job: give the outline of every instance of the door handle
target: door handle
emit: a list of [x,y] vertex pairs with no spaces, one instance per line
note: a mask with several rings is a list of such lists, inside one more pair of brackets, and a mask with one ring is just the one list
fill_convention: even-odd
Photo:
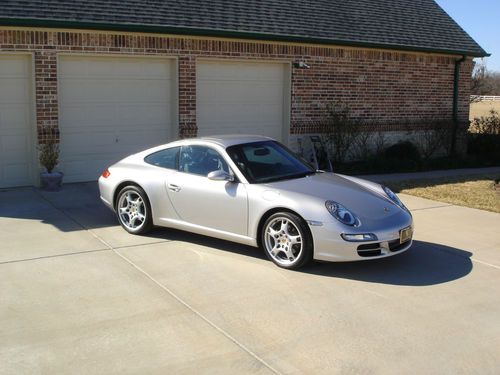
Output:
[[182,188],[178,186],[173,184],[168,184],[168,189],[174,192],[179,192],[181,189]]

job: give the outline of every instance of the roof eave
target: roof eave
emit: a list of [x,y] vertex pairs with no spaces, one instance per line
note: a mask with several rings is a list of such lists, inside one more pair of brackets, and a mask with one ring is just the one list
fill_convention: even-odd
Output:
[[0,26],[34,27],[51,28],[76,29],[152,33],[197,36],[218,37],[286,42],[332,45],[405,51],[458,55],[463,55],[471,57],[487,57],[491,55],[483,50],[481,51],[468,51],[404,45],[373,43],[369,42],[338,40],[334,39],[311,37],[292,35],[286,35],[240,31],[233,31],[214,29],[205,29],[185,27],[177,27],[157,25],[143,25],[126,23],[126,24],[68,20],[33,19],[23,18],[0,18]]

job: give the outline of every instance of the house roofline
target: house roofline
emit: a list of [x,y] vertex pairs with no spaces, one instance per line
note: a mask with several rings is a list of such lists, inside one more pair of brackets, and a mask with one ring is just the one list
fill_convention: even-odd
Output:
[[286,35],[240,31],[232,31],[216,29],[209,29],[185,27],[178,27],[157,25],[123,24],[85,21],[41,19],[17,18],[0,18],[0,26],[34,27],[49,28],[83,29],[92,30],[153,33],[208,37],[221,37],[243,39],[249,39],[266,41],[304,43],[328,45],[359,47],[400,51],[419,52],[467,56],[472,57],[488,57],[492,55],[484,51],[483,53],[467,51],[414,46],[391,44],[385,44],[368,42],[346,41],[334,39],[291,35]]

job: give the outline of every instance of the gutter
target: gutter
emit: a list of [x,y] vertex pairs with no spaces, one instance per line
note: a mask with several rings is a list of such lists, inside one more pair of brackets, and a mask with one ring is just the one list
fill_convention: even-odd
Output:
[[451,144],[450,152],[451,156],[455,156],[456,152],[456,139],[458,131],[459,124],[458,111],[459,84],[460,80],[460,69],[463,62],[467,60],[465,54],[461,59],[455,60],[454,71],[454,80],[453,103],[453,112],[452,116],[453,120],[453,124]]
[[90,30],[153,33],[205,37],[215,37],[260,40],[264,41],[287,42],[342,46],[383,49],[389,50],[444,54],[460,55],[476,57],[487,57],[491,55],[484,51],[480,52],[433,48],[429,47],[414,46],[343,40],[294,35],[288,35],[246,31],[211,29],[204,29],[192,27],[181,27],[158,25],[145,25],[129,23],[122,24],[101,22],[68,20],[37,19],[19,18],[0,18],[0,26],[30,27],[53,28]]

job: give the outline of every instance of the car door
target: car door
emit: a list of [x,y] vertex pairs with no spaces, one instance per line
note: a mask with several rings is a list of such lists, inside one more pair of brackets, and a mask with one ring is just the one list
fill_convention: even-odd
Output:
[[182,147],[179,157],[179,164],[178,171],[167,178],[167,191],[174,208],[181,219],[186,222],[204,227],[245,236],[247,235],[247,213],[248,207],[246,187],[237,181],[216,181],[208,179],[207,175],[211,172],[222,169],[226,172],[231,173],[230,169],[225,159],[216,149],[203,145],[191,145]]

